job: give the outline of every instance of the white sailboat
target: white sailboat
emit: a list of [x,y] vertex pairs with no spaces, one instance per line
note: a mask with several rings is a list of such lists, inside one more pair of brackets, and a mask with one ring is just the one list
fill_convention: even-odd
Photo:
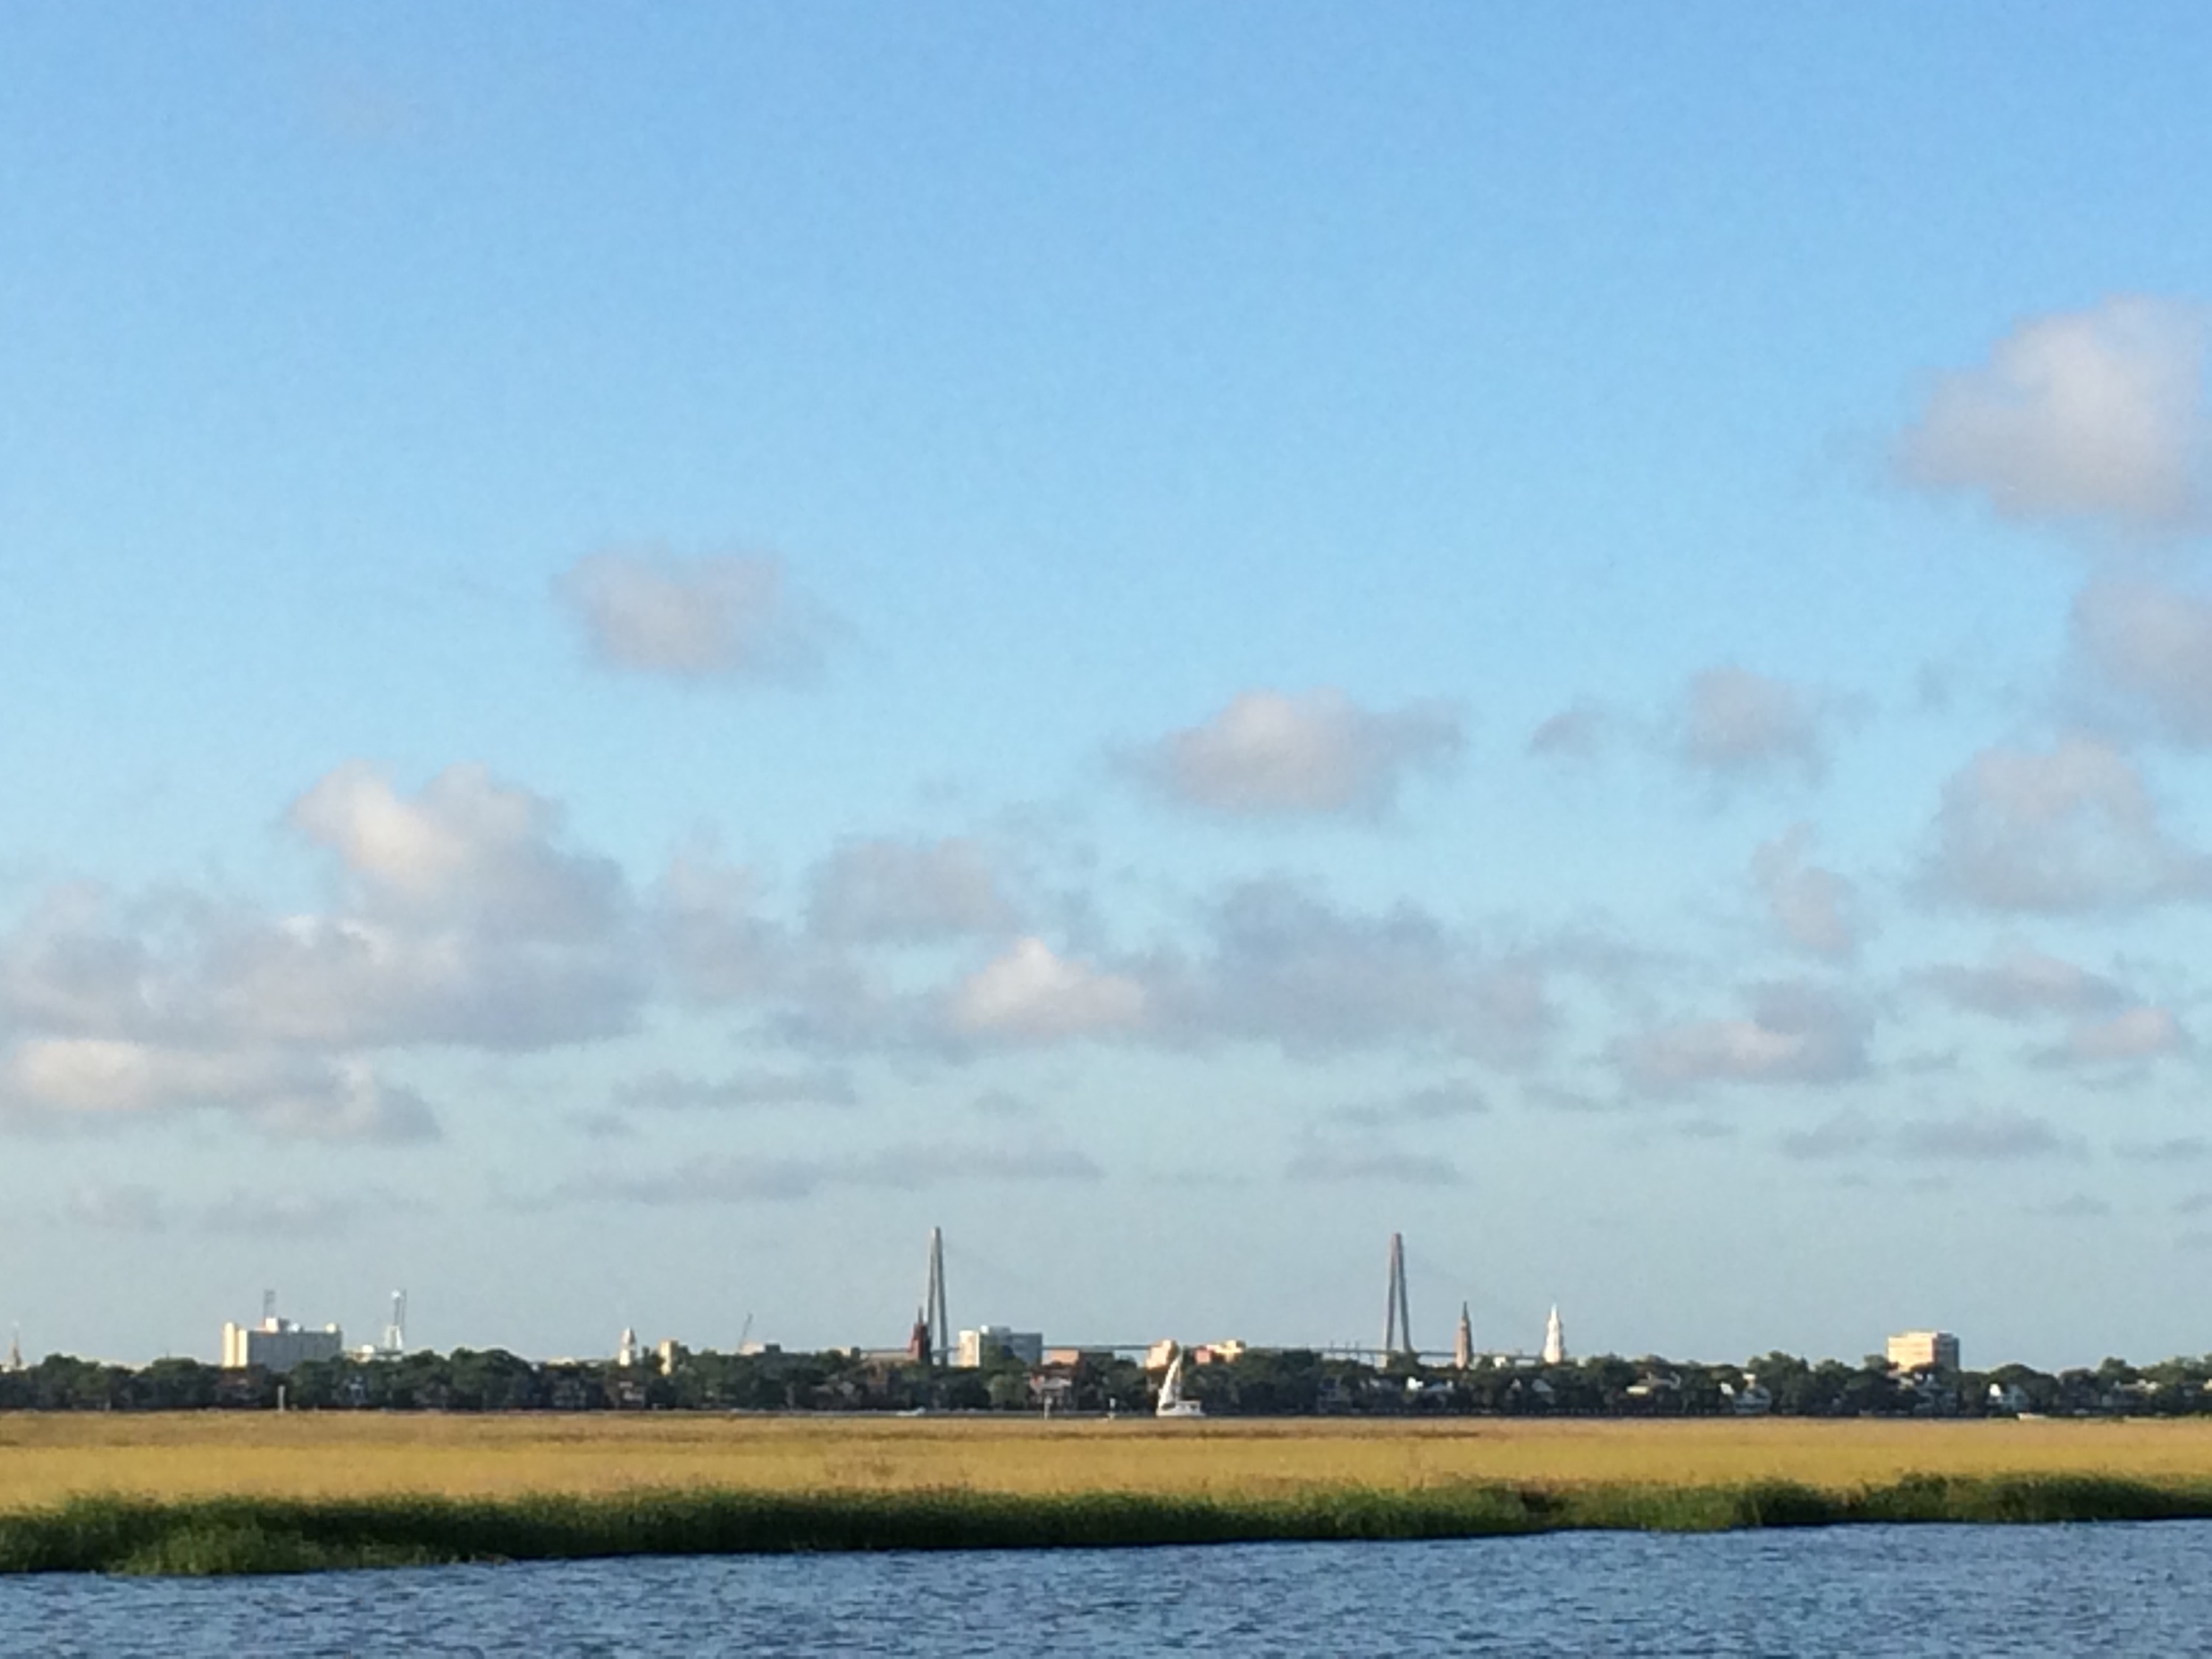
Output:
[[1179,1346],[1174,1352],[1159,1391],[1155,1416],[1163,1419],[1192,1419],[1203,1416],[1202,1404],[1199,1401],[1185,1396],[1182,1388],[1183,1354]]

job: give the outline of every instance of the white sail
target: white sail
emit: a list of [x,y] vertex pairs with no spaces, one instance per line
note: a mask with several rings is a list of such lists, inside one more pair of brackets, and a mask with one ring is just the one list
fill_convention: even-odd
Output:
[[1202,1405],[1197,1401],[1185,1397],[1182,1389],[1183,1352],[1178,1347],[1174,1353],[1161,1386],[1156,1408],[1156,1416],[1162,1418],[1190,1418],[1202,1415]]

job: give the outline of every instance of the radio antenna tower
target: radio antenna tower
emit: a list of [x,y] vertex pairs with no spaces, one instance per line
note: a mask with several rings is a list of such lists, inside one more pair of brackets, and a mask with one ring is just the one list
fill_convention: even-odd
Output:
[[396,1356],[404,1354],[405,1347],[406,1294],[404,1289],[392,1292],[390,1322],[385,1329],[381,1346],[386,1352]]
[[1397,1353],[1411,1355],[1415,1352],[1411,1334],[1401,1234],[1393,1232],[1390,1239],[1385,1334],[1382,1351],[1385,1362]]
[[950,1332],[947,1310],[941,1228],[933,1228],[930,1235],[927,1282],[921,1318],[927,1332],[924,1358],[930,1364],[941,1369],[948,1364]]

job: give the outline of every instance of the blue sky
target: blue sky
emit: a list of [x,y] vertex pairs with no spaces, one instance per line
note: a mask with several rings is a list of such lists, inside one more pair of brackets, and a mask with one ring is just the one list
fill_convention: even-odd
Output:
[[2195,1287],[2212,1252],[2203,931],[2212,887],[2212,461],[2202,86],[2212,27],[2197,9],[1710,6],[751,8],[9,9],[0,34],[0,1313],[36,1352],[200,1352],[270,1284],[295,1316],[368,1331],[404,1283],[422,1341],[598,1353],[626,1326],[706,1346],[896,1342],[918,1297],[927,1229],[946,1227],[955,1316],[1079,1340],[1373,1340],[1389,1231],[1407,1235],[1418,1336],[1440,1346],[1463,1298],[1486,1345],[1531,1347],[1556,1300],[1574,1347],[1729,1358],[1776,1346],[1855,1358],[1907,1324],[1959,1329],[1972,1362],[2203,1351]]

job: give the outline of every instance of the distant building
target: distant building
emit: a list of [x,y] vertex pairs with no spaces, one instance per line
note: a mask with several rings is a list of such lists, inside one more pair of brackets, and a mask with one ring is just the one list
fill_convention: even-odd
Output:
[[1771,1393],[1761,1384],[1753,1372],[1747,1369],[1740,1372],[1735,1382],[1723,1381],[1719,1386],[1720,1393],[1732,1412],[1738,1416],[1764,1415],[1771,1411],[1772,1401]]
[[1566,1356],[1563,1324],[1558,1307],[1554,1304],[1548,1317],[1541,1354],[1543,1363],[1548,1365],[1559,1365],[1565,1363]]
[[1016,1331],[1006,1327],[987,1325],[979,1329],[963,1330],[959,1333],[955,1365],[966,1369],[980,1368],[1002,1352],[1018,1363],[1034,1366],[1042,1363],[1043,1340],[1041,1333]]
[[264,1317],[258,1326],[244,1326],[227,1322],[222,1333],[222,1367],[229,1370],[257,1366],[272,1374],[285,1374],[303,1363],[337,1359],[344,1347],[339,1326],[333,1323],[314,1331],[272,1315]]
[[1954,1370],[1960,1369],[1960,1342],[1955,1334],[1933,1330],[1916,1330],[1891,1334],[1887,1340],[1887,1361],[1893,1370],[1910,1371],[1930,1369]]
[[1042,1352],[1042,1364],[1048,1367],[1074,1368],[1086,1364],[1103,1364],[1110,1363],[1115,1357],[1113,1350],[1064,1346],[1048,1347]]

